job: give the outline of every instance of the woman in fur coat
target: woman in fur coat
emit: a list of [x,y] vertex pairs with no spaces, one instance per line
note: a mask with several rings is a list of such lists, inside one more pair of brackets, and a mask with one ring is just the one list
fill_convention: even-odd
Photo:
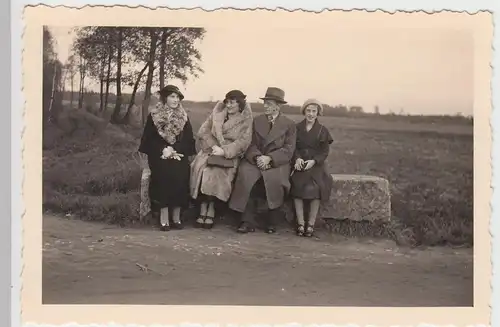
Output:
[[191,164],[191,174],[190,185],[191,197],[200,202],[200,214],[196,222],[196,227],[213,228],[215,211],[214,204],[215,199],[227,202],[232,192],[233,182],[242,156],[250,145],[252,134],[252,126],[253,118],[250,106],[246,101],[246,96],[240,90],[232,90],[226,94],[225,99],[217,103],[212,112],[199,129],[197,136],[201,148]]

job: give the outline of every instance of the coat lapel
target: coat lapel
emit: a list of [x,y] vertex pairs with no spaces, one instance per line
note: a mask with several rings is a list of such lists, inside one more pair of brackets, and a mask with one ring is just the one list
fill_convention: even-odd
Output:
[[222,130],[223,125],[226,113],[226,111],[222,102],[218,102],[213,111],[212,118],[212,132],[213,136],[217,139],[220,144],[224,143],[223,131]]
[[297,125],[297,139],[302,143],[306,145],[310,145],[315,144],[319,134],[319,130],[321,127],[320,123],[316,120],[313,125],[311,129],[307,132],[306,121],[305,119],[298,124]]
[[255,130],[261,137],[261,138],[265,140],[270,131],[269,129],[269,125],[267,117],[264,115],[260,115],[254,119],[254,126]]
[[[286,132],[288,127],[288,126],[285,122],[285,120],[281,113],[280,113],[278,117],[276,119],[274,124],[272,128],[267,135],[265,139],[264,146],[266,146],[271,143]],[[266,122],[269,130],[269,125],[266,120]]]

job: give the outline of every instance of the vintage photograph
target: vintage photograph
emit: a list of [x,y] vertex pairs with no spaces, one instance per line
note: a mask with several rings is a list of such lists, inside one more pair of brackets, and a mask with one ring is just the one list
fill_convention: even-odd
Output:
[[41,248],[42,304],[203,305],[337,307],[474,307],[474,161],[474,69],[475,38],[467,22],[433,27],[407,19],[408,14],[383,14],[387,24],[353,22],[327,25],[312,13],[293,25],[272,25],[273,12],[259,23],[231,19],[211,25],[154,25],[44,25],[38,33],[43,33],[43,66],[42,94],[43,124],[43,232]]

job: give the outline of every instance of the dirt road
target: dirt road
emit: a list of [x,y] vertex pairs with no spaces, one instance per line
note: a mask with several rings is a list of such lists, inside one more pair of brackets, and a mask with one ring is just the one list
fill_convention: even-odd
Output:
[[[218,225],[211,231],[188,228],[181,231],[161,232],[154,230],[130,229],[46,215],[43,224],[43,304],[193,304],[355,306],[471,306],[473,302],[473,265],[472,250],[443,248],[420,250],[398,248],[392,241],[371,241],[347,240],[342,237],[319,234],[320,239],[297,238],[292,231],[282,231],[274,236],[259,232],[241,236],[228,227]],[[142,271],[139,265],[146,266],[152,270]]]

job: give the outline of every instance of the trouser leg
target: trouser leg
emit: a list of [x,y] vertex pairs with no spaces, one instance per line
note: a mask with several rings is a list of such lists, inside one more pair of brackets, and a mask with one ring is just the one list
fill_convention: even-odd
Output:
[[243,213],[240,214],[240,221],[242,225],[245,224],[249,226],[254,227],[256,224],[255,218],[256,204],[256,199],[250,197],[247,203],[247,205]]

